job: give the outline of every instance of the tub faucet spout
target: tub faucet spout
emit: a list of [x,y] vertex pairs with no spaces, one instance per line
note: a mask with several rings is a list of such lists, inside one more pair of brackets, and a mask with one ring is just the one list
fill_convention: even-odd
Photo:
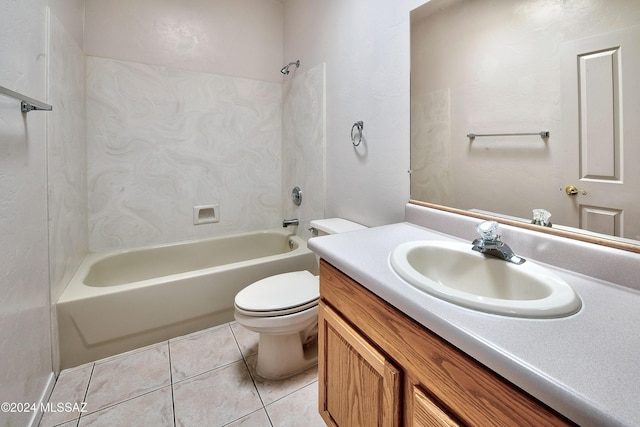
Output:
[[295,226],[299,225],[299,220],[297,219],[292,219],[288,220],[286,219],[284,220],[283,221],[282,226],[285,228],[289,226],[290,225],[295,225]]

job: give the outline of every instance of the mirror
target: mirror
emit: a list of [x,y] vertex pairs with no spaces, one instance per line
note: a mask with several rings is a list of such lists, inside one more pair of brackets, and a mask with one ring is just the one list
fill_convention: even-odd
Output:
[[585,235],[616,240],[640,246],[640,169],[631,161],[625,166],[625,159],[640,159],[639,136],[640,87],[635,76],[640,74],[640,3],[636,0],[601,0],[579,1],[541,0],[432,0],[411,12],[411,198],[477,215],[490,214],[530,224],[533,209],[543,208],[552,213],[553,229],[583,240]]

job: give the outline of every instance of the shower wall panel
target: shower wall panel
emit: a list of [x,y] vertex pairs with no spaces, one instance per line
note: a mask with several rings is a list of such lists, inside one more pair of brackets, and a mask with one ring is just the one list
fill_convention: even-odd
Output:
[[[49,101],[54,107],[52,111],[47,113],[48,124],[47,129],[47,175],[49,238],[49,282],[52,302],[56,302],[87,252],[87,211],[85,121],[84,82],[84,55],[81,48],[56,15],[52,14],[49,25],[50,33],[49,49],[50,53],[49,66]],[[52,322],[54,370],[58,371],[57,330],[55,307],[52,308]]]
[[[95,251],[155,244],[255,230],[278,226],[282,219],[281,202],[281,84],[94,57],[88,56],[86,65],[89,237],[90,250]],[[193,206],[219,203],[220,223],[193,226]]]
[[[325,159],[326,129],[325,118],[326,114],[325,101],[325,64],[321,63],[302,73],[296,72],[295,77],[287,80],[282,84],[283,103],[282,154],[283,158],[282,181],[282,195],[284,218],[298,218],[302,224],[298,229],[298,235],[308,235],[309,220],[324,218],[325,188]],[[301,206],[296,206],[291,200],[291,190],[298,185],[304,194]]]

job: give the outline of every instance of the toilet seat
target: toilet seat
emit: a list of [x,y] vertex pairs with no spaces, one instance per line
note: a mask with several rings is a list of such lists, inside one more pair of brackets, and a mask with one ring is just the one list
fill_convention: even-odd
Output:
[[235,308],[237,312],[246,316],[263,317],[282,316],[300,312],[317,306],[319,298],[319,284],[318,277],[305,270],[303,271],[290,272],[269,277],[258,281],[240,291],[235,298]]

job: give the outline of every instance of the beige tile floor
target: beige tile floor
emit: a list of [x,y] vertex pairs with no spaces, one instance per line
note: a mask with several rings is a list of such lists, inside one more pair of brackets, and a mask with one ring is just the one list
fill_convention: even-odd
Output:
[[40,427],[66,426],[178,426],[182,427],[227,426],[284,427],[289,426],[322,427],[326,426],[317,412],[317,366],[286,380],[271,381],[260,378],[255,371],[258,338],[256,334],[233,322],[67,370],[61,372],[50,399],[50,405],[67,404],[72,410],[74,403],[86,402],[85,412],[46,412],[41,420]]

